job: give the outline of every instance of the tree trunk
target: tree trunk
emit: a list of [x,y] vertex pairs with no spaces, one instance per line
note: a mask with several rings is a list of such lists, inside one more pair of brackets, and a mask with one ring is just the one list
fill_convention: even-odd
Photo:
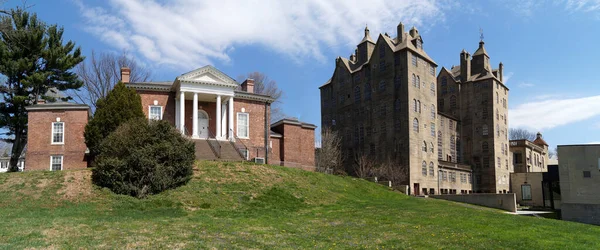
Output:
[[15,139],[12,146],[11,152],[11,156],[9,166],[9,172],[16,172],[18,171],[18,167],[19,159],[21,155],[26,142],[23,141],[23,131],[19,128],[17,128],[15,134]]

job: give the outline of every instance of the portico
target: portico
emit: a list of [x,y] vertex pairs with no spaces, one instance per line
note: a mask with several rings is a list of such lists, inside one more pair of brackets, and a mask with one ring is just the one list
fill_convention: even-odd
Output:
[[176,127],[185,135],[189,136],[194,139],[214,138],[218,140],[234,140],[234,91],[239,85],[232,79],[211,67],[205,67],[177,77],[174,86],[176,93],[175,118]]

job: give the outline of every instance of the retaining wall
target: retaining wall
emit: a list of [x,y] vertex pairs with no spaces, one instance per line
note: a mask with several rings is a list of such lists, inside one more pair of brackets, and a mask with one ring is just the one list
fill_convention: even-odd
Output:
[[513,193],[504,194],[482,193],[476,193],[474,194],[460,194],[438,195],[429,195],[429,197],[465,203],[483,206],[500,209],[512,212],[517,212],[516,195]]

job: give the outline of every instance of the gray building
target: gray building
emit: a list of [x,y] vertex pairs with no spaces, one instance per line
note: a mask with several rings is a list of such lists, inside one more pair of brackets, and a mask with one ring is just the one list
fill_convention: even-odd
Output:
[[600,145],[559,145],[558,148],[559,161],[558,159],[559,168],[560,186],[562,198],[562,202],[561,206],[562,212],[562,219],[565,220],[600,225]]

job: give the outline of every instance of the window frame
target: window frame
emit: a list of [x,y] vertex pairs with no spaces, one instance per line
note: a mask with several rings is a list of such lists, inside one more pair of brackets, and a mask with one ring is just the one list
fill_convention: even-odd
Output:
[[[56,121],[58,122],[52,122],[51,127],[51,145],[64,145],[65,143],[64,136],[65,138],[65,122],[59,121],[61,122]],[[55,142],[54,140],[55,128],[55,124],[62,124],[62,132],[61,141],[59,142]]]
[[[64,167],[64,156],[62,155],[51,155],[50,158],[50,166],[49,170],[52,171],[62,171]],[[54,170],[53,167],[53,161],[54,157],[60,157],[60,169],[58,170]]]
[[[163,118],[163,106],[157,105],[149,105],[148,119],[151,120],[162,120]],[[153,119],[152,116],[152,109],[154,108],[159,108],[160,110],[160,117],[157,119]]]
[[[245,112],[237,112],[236,117],[236,134],[239,138],[244,139],[250,139],[249,134],[250,134],[249,127],[250,129],[249,122],[249,113]],[[244,125],[248,128],[246,129],[247,135],[245,136],[241,136],[240,133],[240,115],[245,115],[247,120],[246,121],[246,125]]]

